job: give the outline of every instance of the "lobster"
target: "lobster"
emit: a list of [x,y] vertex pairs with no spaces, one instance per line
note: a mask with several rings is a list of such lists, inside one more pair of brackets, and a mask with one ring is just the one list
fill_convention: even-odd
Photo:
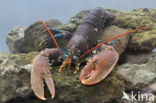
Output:
[[63,60],[63,62],[58,71],[62,71],[62,67],[63,69],[67,64],[68,62],[68,69],[69,71],[71,62],[75,64],[76,65],[76,69],[74,73],[76,73],[79,69],[79,67],[81,63],[84,59],[84,57],[88,59],[85,59],[88,61],[84,68],[81,70],[80,77],[80,81],[85,85],[91,85],[96,84],[100,82],[110,73],[117,63],[119,56],[118,52],[116,51],[112,45],[113,44],[118,41],[107,43],[110,41],[119,37],[141,29],[147,29],[146,27],[133,30],[116,36],[108,40],[99,42],[96,41],[96,38],[100,31],[106,26],[112,22],[115,17],[112,12],[107,12],[99,8],[95,8],[97,9],[92,10],[79,26],[75,32],[72,36],[66,47],[67,48],[60,48],[56,41],[54,35],[53,37],[52,31],[58,31],[56,30],[52,30],[47,27],[45,23],[41,20],[40,20],[44,25],[47,29],[53,39],[55,44],[56,44],[57,48],[48,48],[44,50],[39,54],[35,57],[32,68],[31,73],[31,86],[33,91],[37,97],[43,100],[46,100],[44,96],[44,90],[43,77],[52,96],[53,99],[55,95],[55,88],[54,84],[50,70],[49,61],[49,57],[53,61]]

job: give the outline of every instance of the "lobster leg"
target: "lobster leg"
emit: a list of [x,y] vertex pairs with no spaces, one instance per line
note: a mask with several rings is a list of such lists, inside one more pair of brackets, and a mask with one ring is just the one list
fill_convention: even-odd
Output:
[[118,60],[119,56],[119,55],[112,46],[103,45],[97,49],[100,49],[98,50],[97,50],[97,54],[96,54],[91,58],[87,64],[82,70],[80,74],[80,79],[83,84],[88,85],[92,85],[97,83],[103,80],[112,70],[116,64]]
[[36,56],[34,62],[33,61],[33,66],[31,72],[31,85],[32,89],[37,97],[43,100],[46,100],[44,96],[44,88],[43,79],[42,79],[43,77],[45,81],[52,96],[52,99],[55,95],[55,88],[54,84],[50,70],[49,62],[49,58],[47,57],[52,56],[52,59],[57,59],[59,57],[59,53],[58,50],[53,48],[54,49],[46,49],[41,52],[41,53]]
[[[53,36],[58,39],[59,38],[63,38],[70,39],[72,35],[69,31],[61,30],[59,30],[51,28],[49,29],[52,34],[52,31],[55,35]],[[45,45],[49,43],[48,42],[52,41],[54,39],[50,37],[40,42],[39,46]],[[46,30],[46,29],[45,28],[45,30]]]
[[[113,45],[117,43],[117,42],[121,40],[118,38],[110,42],[107,42],[104,44],[109,45]],[[101,43],[105,41],[98,40],[99,41],[97,41],[99,45]]]

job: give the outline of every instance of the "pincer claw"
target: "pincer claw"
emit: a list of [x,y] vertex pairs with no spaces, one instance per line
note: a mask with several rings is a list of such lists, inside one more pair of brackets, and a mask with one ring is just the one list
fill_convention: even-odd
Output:
[[104,45],[100,47],[101,50],[97,52],[98,53],[94,55],[83,69],[81,70],[80,79],[82,83],[83,84],[88,85],[92,85],[98,83],[104,79],[112,70],[116,64],[118,60],[119,56],[119,55],[113,47]]
[[55,95],[55,88],[51,73],[50,74],[50,69],[48,59],[49,58],[41,54],[40,54],[38,55],[37,55],[33,63],[33,66],[31,72],[31,85],[32,89],[37,97],[43,100],[47,100],[46,99],[44,96],[44,88],[43,79],[45,80],[45,84],[46,83],[49,90],[52,96],[53,99]]

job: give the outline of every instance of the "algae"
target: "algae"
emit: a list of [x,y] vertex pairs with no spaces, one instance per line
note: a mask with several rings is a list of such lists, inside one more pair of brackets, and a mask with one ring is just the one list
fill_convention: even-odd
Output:
[[24,54],[25,53],[21,54],[15,54],[8,56],[11,60],[12,60],[17,64],[23,66],[27,64],[31,64],[33,60],[38,53],[39,52],[30,52],[32,53]]

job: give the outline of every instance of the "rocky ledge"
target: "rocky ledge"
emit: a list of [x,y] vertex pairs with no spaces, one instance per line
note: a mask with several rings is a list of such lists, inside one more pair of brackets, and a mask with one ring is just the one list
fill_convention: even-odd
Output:
[[[45,92],[47,99],[46,101],[41,101],[35,97],[30,86],[30,71],[32,67],[31,63],[33,59],[39,52],[41,50],[47,47],[54,47],[53,43],[50,43],[41,47],[39,45],[40,42],[49,36],[49,35],[40,22],[37,22],[29,26],[30,27],[16,26],[8,35],[6,40],[9,48],[12,53],[6,53],[0,52],[0,102],[13,103],[63,103],[121,103],[132,103],[126,100],[122,101],[121,100],[124,90],[129,96],[131,93],[131,91],[138,91],[146,93],[150,93],[154,95],[156,100],[156,52],[152,51],[156,46],[156,9],[149,9],[145,8],[143,9],[137,9],[128,12],[106,9],[105,10],[113,12],[116,16],[113,24],[102,30],[101,35],[99,39],[105,40],[117,34],[120,34],[128,31],[129,30],[141,27],[147,27],[153,30],[151,31],[138,31],[127,36],[121,37],[119,42],[115,46],[116,50],[120,53],[120,58],[117,65],[108,77],[100,83],[96,85],[90,86],[85,86],[80,83],[79,78],[79,71],[76,75],[72,73],[59,73],[56,66],[52,66],[52,73],[56,88],[56,95],[54,99],[51,99],[48,91],[45,85]],[[49,27],[53,27],[57,29],[61,29],[69,31],[73,33],[77,27],[90,10],[84,10],[77,14],[68,21],[67,24],[62,25],[58,20],[49,20],[46,22]],[[63,48],[66,44],[69,39],[65,39],[59,43]],[[75,66],[71,68],[74,70]],[[81,68],[84,66],[83,64]]]

